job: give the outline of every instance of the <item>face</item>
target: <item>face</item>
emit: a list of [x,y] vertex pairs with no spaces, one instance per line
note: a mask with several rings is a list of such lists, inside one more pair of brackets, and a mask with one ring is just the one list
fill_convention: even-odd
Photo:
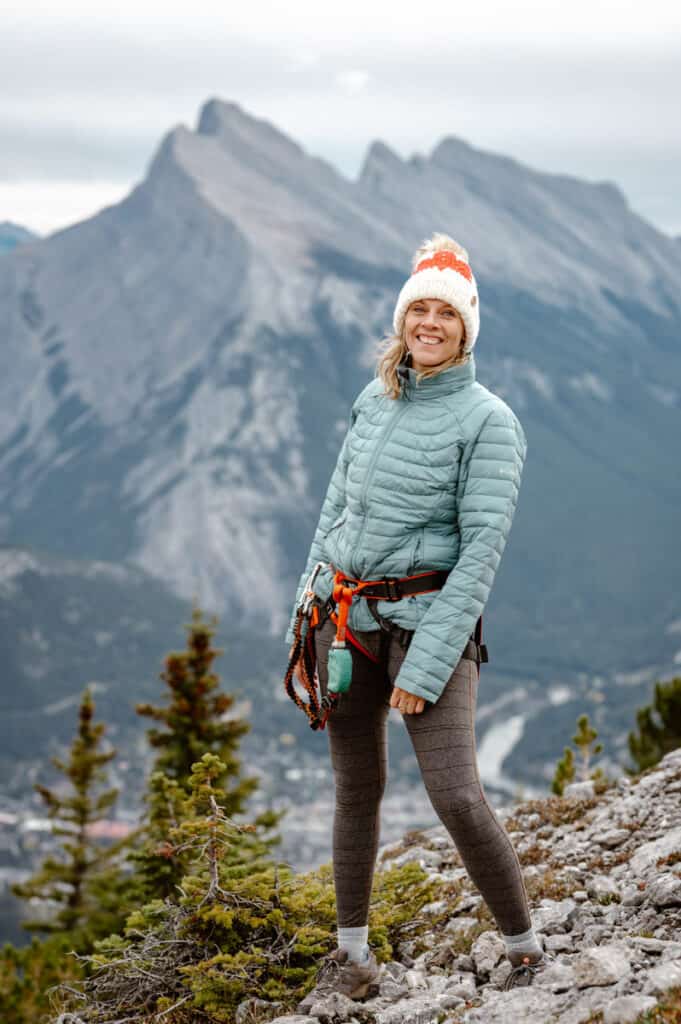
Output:
[[421,299],[414,302],[408,307],[405,317],[405,340],[412,357],[412,368],[418,372],[435,367],[457,355],[462,350],[465,327],[462,319],[457,310],[446,302],[436,299]]

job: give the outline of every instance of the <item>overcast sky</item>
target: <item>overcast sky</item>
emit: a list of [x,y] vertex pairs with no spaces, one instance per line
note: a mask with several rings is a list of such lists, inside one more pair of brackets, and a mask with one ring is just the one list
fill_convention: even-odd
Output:
[[369,143],[380,138],[403,156],[428,152],[446,135],[457,135],[476,147],[510,155],[534,168],[618,183],[633,209],[666,233],[681,234],[681,4],[654,0],[625,6],[620,0],[539,0],[532,2],[437,0],[409,4],[348,0],[340,4],[293,0],[287,5],[261,0],[236,6],[233,0],[176,4],[123,0],[39,2],[0,0],[0,217],[45,233],[82,219],[124,196],[143,176],[163,134],[180,122],[194,129],[200,105],[213,96],[236,102],[250,113],[271,120],[313,154],[324,157],[350,178],[356,176]]

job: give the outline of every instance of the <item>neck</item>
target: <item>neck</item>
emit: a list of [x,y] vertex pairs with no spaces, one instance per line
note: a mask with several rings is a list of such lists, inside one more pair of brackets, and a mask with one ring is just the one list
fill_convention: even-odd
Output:
[[463,389],[475,381],[476,377],[476,366],[472,351],[465,361],[451,366],[417,382],[418,370],[411,366],[411,353],[398,367],[398,374],[402,387],[402,395],[411,399],[415,398],[419,399],[439,396]]

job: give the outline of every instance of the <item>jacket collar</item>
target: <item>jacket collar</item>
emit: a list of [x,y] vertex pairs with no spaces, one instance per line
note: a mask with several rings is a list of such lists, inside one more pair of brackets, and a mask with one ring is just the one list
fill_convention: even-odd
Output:
[[472,351],[466,362],[450,367],[432,377],[424,379],[417,385],[417,373],[411,366],[411,354],[398,366],[397,371],[402,389],[402,396],[414,400],[425,400],[432,397],[440,397],[461,390],[476,380],[476,366]]

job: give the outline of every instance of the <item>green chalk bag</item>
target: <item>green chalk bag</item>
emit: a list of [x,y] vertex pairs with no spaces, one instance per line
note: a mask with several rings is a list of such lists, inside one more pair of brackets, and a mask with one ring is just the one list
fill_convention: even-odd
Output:
[[352,654],[343,641],[334,641],[328,653],[327,667],[328,675],[328,691],[335,693],[345,693],[349,691],[352,678]]

